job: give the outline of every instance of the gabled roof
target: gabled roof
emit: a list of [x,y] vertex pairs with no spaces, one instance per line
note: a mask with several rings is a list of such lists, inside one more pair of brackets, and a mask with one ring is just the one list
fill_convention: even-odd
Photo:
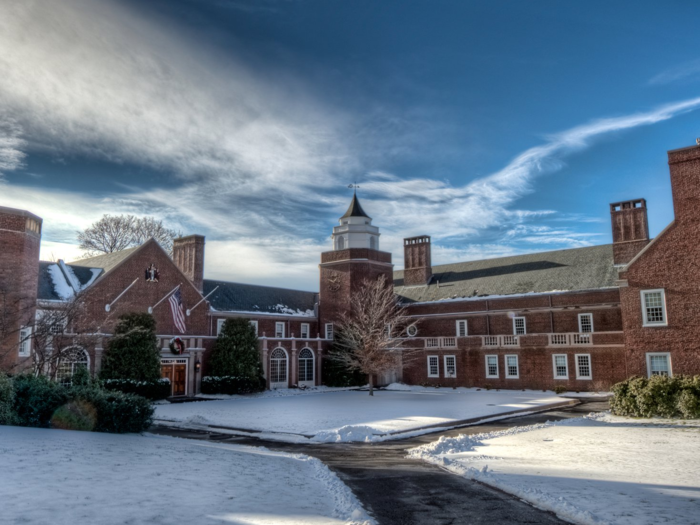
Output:
[[208,299],[213,310],[225,312],[256,312],[270,314],[313,316],[318,293],[263,286],[204,279],[203,286],[205,296],[218,286],[219,288]]
[[62,261],[57,263],[53,262],[39,261],[39,272],[37,296],[38,300],[43,301],[60,301],[69,299],[92,284],[104,271],[100,268],[92,268],[67,264]]
[[436,266],[432,268],[433,276],[428,286],[403,286],[403,271],[394,272],[395,293],[405,302],[423,302],[491,295],[503,295],[560,291],[575,291],[608,288],[614,288],[618,270],[614,267],[612,244],[598,246],[545,252]]
[[143,243],[142,245],[126,249],[120,251],[92,257],[82,259],[72,262],[70,266],[79,266],[93,268],[102,268],[106,274],[108,272],[117,266],[134,252],[143,246]]
[[354,194],[350,205],[345,214],[340,219],[351,217],[362,217],[371,218],[365,213],[360,204],[356,194]]

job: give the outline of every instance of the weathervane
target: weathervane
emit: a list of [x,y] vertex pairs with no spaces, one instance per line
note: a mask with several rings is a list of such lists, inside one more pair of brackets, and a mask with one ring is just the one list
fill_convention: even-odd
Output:
[[360,188],[360,187],[356,182],[353,184],[348,185],[349,190],[350,189],[354,189],[354,193],[356,194],[356,190]]

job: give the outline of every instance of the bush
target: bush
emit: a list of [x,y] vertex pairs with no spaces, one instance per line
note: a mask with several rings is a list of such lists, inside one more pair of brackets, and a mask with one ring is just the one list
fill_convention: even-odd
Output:
[[142,397],[132,394],[126,394],[121,392],[105,390],[94,386],[77,388],[73,390],[72,395],[75,399],[92,405],[96,411],[97,419],[93,431],[115,433],[139,433],[148,429],[152,423],[152,418],[154,410],[149,401]]
[[567,392],[567,388],[562,385],[558,385],[554,387],[553,391],[557,394],[562,394],[566,392]]
[[15,396],[14,403],[14,411],[17,418],[16,423],[21,426],[38,427],[48,427],[51,419],[55,411],[69,400],[69,393],[67,388],[42,376],[20,375],[12,379]]
[[210,363],[211,376],[218,377],[232,377],[249,380],[251,384],[257,385],[260,381],[264,381],[262,362],[260,356],[258,337],[253,326],[246,318],[233,318],[225,321],[216,341],[209,361]]
[[130,394],[134,394],[152,400],[159,400],[167,398],[171,395],[171,389],[170,382],[167,378],[163,378],[156,381],[139,381],[127,379],[107,379],[102,382],[105,389]]
[[65,404],[57,409],[52,418],[50,424],[51,428],[66,430],[91,431],[95,428],[97,421],[97,412],[94,406],[86,401],[82,400],[76,400]]
[[139,381],[157,381],[161,376],[160,357],[160,352],[157,346],[157,338],[155,334],[155,320],[149,313],[129,313],[121,316],[103,358],[100,379],[129,379]]
[[613,386],[612,390],[614,395],[610,403],[612,412],[617,415],[649,418],[650,417],[677,418],[700,418],[700,376],[693,377],[679,376],[672,377],[662,376],[653,376],[649,378],[634,377]]
[[14,403],[15,395],[12,381],[8,376],[1,372],[0,373],[0,425],[10,425],[15,424],[16,418],[14,408]]
[[368,376],[356,370],[350,370],[337,361],[328,358],[322,360],[322,383],[327,386],[332,387],[343,387],[364,386],[368,384]]
[[253,393],[263,391],[266,386],[265,380],[257,378],[253,379],[246,377],[224,376],[217,377],[215,376],[207,376],[202,379],[201,390],[202,394],[223,394],[232,395]]

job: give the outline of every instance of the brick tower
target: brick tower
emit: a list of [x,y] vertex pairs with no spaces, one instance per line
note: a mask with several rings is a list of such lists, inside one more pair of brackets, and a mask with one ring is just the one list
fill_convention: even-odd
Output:
[[418,236],[404,239],[404,286],[412,286],[427,285],[430,281],[432,277],[431,252],[431,238],[428,236]]
[[612,228],[614,264],[625,264],[631,261],[649,242],[649,238],[646,199],[637,199],[628,201],[610,204]]
[[203,292],[203,286],[204,254],[205,241],[205,237],[200,235],[191,235],[186,237],[182,237],[174,240],[173,245],[173,260],[177,266],[194,285],[198,291]]
[[321,254],[320,275],[320,292],[319,315],[322,331],[325,324],[336,322],[349,305],[349,301],[353,291],[365,281],[384,275],[389,283],[393,285],[393,266],[390,253],[379,251],[379,229],[372,225],[372,219],[364,212],[355,194],[347,211],[340,219],[338,226],[334,227],[332,236],[333,250]]
[[[31,340],[28,332],[34,323],[36,311],[42,219],[24,210],[0,207],[0,370],[31,357]],[[20,346],[21,339],[27,342]]]

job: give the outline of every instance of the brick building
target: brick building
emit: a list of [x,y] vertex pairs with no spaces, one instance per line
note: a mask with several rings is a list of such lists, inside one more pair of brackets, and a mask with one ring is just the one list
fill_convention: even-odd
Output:
[[[700,302],[700,288],[693,278],[700,265],[700,145],[668,152],[676,220],[654,239],[649,240],[646,201],[639,199],[610,204],[613,244],[444,265],[432,266],[430,236],[424,235],[404,240],[404,270],[394,272],[391,253],[380,251],[380,233],[355,196],[332,233],[332,250],[321,254],[319,293],[204,279],[205,238],[197,235],[176,239],[172,260],[153,239],[136,248],[66,264],[38,261],[42,220],[26,211],[0,207],[0,290],[4,301],[0,340],[2,367],[17,370],[33,362],[32,330],[37,318],[78,298],[82,315],[70,325],[56,328],[53,345],[71,348],[56,371],[58,377],[70,375],[76,366],[84,365],[96,373],[117,317],[127,311],[151,311],[156,319],[163,374],[171,379],[174,395],[197,393],[212,345],[225,319],[235,317],[247,318],[256,328],[269,388],[321,385],[322,362],[333,337],[333,329],[352,292],[362,281],[384,275],[416,323],[409,330],[403,367],[379,382],[399,380],[414,384],[549,389],[559,385],[571,390],[603,389],[631,375],[700,374],[700,326],[695,313]],[[184,334],[175,323],[168,298],[177,291],[186,312]],[[173,355],[168,342],[178,336],[186,344],[183,354]]]

